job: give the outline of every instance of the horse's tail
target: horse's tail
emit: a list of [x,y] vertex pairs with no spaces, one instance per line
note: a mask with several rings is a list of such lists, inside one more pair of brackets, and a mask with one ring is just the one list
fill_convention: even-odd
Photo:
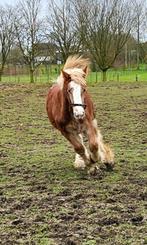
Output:
[[106,162],[113,164],[114,164],[114,152],[113,151],[108,144],[104,144],[105,151],[106,155]]
[[100,159],[107,167],[109,167],[113,168],[114,164],[114,153],[113,151],[107,143],[106,145],[103,141],[103,137],[100,131],[97,127],[97,122],[98,121],[94,120],[94,127],[95,127],[97,131],[98,141],[99,150],[98,151]]

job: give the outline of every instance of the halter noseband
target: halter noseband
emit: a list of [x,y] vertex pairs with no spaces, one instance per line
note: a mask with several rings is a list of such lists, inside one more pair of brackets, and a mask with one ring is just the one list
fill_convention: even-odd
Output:
[[86,108],[86,104],[77,104],[71,103],[71,105],[72,107],[77,106],[82,106],[85,110]]

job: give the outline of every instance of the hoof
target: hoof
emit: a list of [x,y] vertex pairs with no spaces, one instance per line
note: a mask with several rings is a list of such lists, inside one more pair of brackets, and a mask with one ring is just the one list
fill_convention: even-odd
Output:
[[94,160],[91,155],[90,156],[90,164],[94,164],[98,161],[96,160],[98,159]]
[[87,172],[88,174],[92,176],[101,175],[102,173],[102,172],[98,166],[94,166],[90,168],[89,168]]
[[114,167],[114,162],[103,162],[104,166],[105,166],[106,170],[111,171],[113,171]]
[[82,161],[78,160],[80,161],[74,162],[74,168],[76,169],[80,169],[84,170],[86,166],[84,162],[85,161],[80,160]]
[[86,165],[85,166],[85,162],[79,154],[76,154],[74,165],[74,168],[77,169],[83,169],[81,170],[85,169]]

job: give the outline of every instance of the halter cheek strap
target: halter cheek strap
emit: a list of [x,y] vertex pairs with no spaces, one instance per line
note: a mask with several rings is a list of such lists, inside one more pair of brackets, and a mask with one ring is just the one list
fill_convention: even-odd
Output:
[[71,105],[72,107],[77,106],[82,106],[85,110],[86,108],[86,104],[76,104],[72,103]]

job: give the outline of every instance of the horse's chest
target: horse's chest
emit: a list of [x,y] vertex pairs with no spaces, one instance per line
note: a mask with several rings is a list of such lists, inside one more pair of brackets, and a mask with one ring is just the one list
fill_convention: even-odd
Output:
[[77,121],[70,123],[66,126],[66,129],[69,133],[73,133],[74,132],[79,134],[84,132],[85,131],[85,127],[84,123],[76,122]]

